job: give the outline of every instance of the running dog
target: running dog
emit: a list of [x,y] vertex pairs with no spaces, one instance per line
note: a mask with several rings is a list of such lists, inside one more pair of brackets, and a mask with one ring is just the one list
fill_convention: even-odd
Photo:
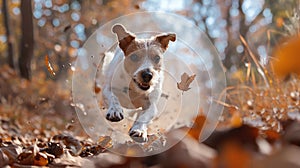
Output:
[[[126,30],[124,26],[120,24],[117,24],[112,27],[112,32],[115,33],[118,39],[118,46],[115,53],[110,52],[106,53],[102,69],[104,73],[104,85],[102,94],[108,109],[107,108],[106,119],[112,122],[117,122],[122,120],[124,116],[122,107],[140,108],[142,109],[139,113],[133,125],[129,131],[130,137],[137,142],[143,143],[148,141],[147,134],[147,126],[158,113],[156,105],[162,93],[162,86],[164,79],[163,71],[164,67],[164,54],[168,47],[170,41],[174,42],[176,39],[176,34],[172,33],[164,33],[145,39],[139,39],[132,33]],[[128,96],[119,96],[121,92],[125,92]],[[118,82],[112,82],[113,78],[118,80]],[[119,88],[127,88],[125,90]]]

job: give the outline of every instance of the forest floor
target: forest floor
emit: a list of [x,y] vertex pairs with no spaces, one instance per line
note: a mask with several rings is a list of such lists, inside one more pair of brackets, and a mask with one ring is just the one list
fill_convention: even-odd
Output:
[[[17,74],[7,66],[1,66],[0,72],[0,167],[18,167],[22,168],[43,166],[44,167],[176,167],[180,168],[195,167],[294,167],[300,167],[300,162],[298,158],[300,154],[300,124],[297,117],[292,118],[288,118],[278,121],[281,127],[281,130],[271,129],[264,129],[260,127],[255,127],[245,123],[242,118],[241,123],[235,124],[237,119],[233,117],[230,127],[217,129],[204,143],[199,143],[198,140],[202,125],[205,120],[205,116],[200,116],[195,119],[195,124],[184,139],[170,149],[160,154],[152,156],[138,158],[119,156],[109,151],[112,146],[110,137],[102,137],[97,142],[93,142],[84,132],[80,125],[75,113],[74,107],[72,107],[70,91],[63,88],[51,80],[47,80],[43,73],[29,81],[19,78]],[[185,129],[181,129],[173,130],[174,134],[170,135],[168,139],[176,138],[176,134]],[[299,96],[293,101],[299,101]]]

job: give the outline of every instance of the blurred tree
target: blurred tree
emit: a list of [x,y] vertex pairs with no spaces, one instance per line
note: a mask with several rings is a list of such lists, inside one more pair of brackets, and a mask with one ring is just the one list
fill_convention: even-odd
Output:
[[262,21],[268,17],[263,16],[263,13],[267,7],[263,0],[257,0],[250,2],[250,0],[214,0],[194,0],[194,4],[198,5],[199,10],[193,12],[188,15],[195,20],[198,25],[202,25],[210,38],[214,43],[220,54],[224,64],[227,69],[233,69],[233,70],[242,65],[244,65],[244,49],[240,42],[239,35],[241,35],[244,37],[249,36],[249,34],[254,33],[259,26],[263,26],[263,24],[267,24],[267,22],[263,23]]
[[27,79],[30,79],[31,69],[31,60],[33,56],[34,39],[33,36],[33,22],[32,11],[31,0],[22,0],[21,3],[21,30],[22,34],[21,41],[21,46],[19,58],[19,66],[21,77],[23,77]]
[[[207,32],[208,36],[214,43],[220,54],[221,58],[227,69],[234,71],[240,66],[244,66],[245,58],[244,48],[239,39],[240,34],[246,38],[247,42],[251,43],[251,37],[253,45],[249,44],[255,50],[259,47],[264,50],[267,39],[260,36],[266,36],[267,29],[262,28],[273,21],[283,26],[277,28],[283,29],[291,24],[290,17],[286,15],[287,11],[293,14],[295,6],[299,5],[299,0],[280,0],[275,3],[271,0],[181,0],[173,4],[171,0],[166,2],[157,0],[60,0],[9,1],[1,0],[2,4],[7,3],[7,13],[3,10],[2,15],[7,15],[8,24],[5,23],[5,17],[2,16],[4,28],[0,35],[5,36],[0,42],[7,43],[0,48],[12,54],[8,54],[7,61],[12,67],[13,64],[12,55],[19,55],[19,66],[21,74],[24,78],[29,78],[30,74],[30,62],[33,54],[35,55],[32,61],[32,71],[46,69],[44,63],[45,54],[49,56],[49,60],[52,64],[56,75],[51,77],[55,79],[65,77],[61,75],[67,72],[81,47],[90,35],[101,25],[114,18],[133,12],[145,10],[160,10],[177,13],[186,16],[194,21],[202,29]],[[20,34],[22,35],[21,49],[16,49],[19,39]],[[24,4],[30,5],[31,1],[34,9],[25,9]],[[33,40],[37,49],[32,54]],[[8,49],[11,42],[13,50]],[[14,30],[12,26],[7,28],[6,25],[14,25]],[[22,8],[20,13],[19,11],[21,3]],[[32,26],[32,15],[34,24]],[[271,37],[275,37],[274,32]],[[8,37],[7,32],[12,38]],[[6,6],[2,5],[2,9]],[[6,28],[8,32],[4,31]]]
[[7,61],[10,67],[13,68],[14,68],[13,50],[12,42],[11,41],[11,37],[9,21],[10,19],[9,14],[7,8],[7,2],[6,0],[2,0],[2,7],[3,15],[4,25],[6,33],[4,34],[6,34],[7,42],[7,48],[8,52],[7,57]]
[[70,72],[71,74],[71,63],[77,58],[77,51],[79,51],[84,43],[91,34],[102,25],[111,20],[118,17],[132,12],[139,11],[138,4],[143,0],[90,0],[86,1],[72,0],[62,0],[58,1],[42,0],[35,0],[33,7],[35,35],[35,47],[39,49],[34,51],[35,59],[33,62],[33,70],[40,69],[48,70],[45,68],[44,61],[45,55],[48,55],[51,64],[56,75],[54,76],[49,73],[46,74],[53,79],[65,79]]

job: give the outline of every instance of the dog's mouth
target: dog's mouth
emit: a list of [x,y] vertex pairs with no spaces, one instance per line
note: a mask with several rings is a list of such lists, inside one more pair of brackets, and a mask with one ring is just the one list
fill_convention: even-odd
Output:
[[146,83],[140,82],[135,79],[132,80],[137,84],[137,85],[140,89],[145,91],[149,89],[150,87],[150,83]]

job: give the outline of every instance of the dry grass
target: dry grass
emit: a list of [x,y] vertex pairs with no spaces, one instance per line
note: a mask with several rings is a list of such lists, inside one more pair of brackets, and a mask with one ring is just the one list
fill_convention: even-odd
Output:
[[299,105],[300,97],[299,95],[300,91],[300,79],[298,75],[291,72],[283,79],[277,76],[274,72],[271,60],[269,66],[264,66],[259,63],[258,58],[250,49],[245,39],[240,35],[241,42],[246,48],[248,58],[247,67],[236,72],[239,75],[233,75],[233,78],[237,78],[240,83],[234,86],[228,86],[224,92],[227,92],[226,98],[227,102],[222,104],[226,107],[223,118],[223,124],[236,125],[232,122],[237,119],[232,119],[233,117],[240,116],[243,123],[251,125],[263,130],[274,130],[278,132],[282,132],[282,122],[289,119],[296,120],[300,117],[300,109]]

